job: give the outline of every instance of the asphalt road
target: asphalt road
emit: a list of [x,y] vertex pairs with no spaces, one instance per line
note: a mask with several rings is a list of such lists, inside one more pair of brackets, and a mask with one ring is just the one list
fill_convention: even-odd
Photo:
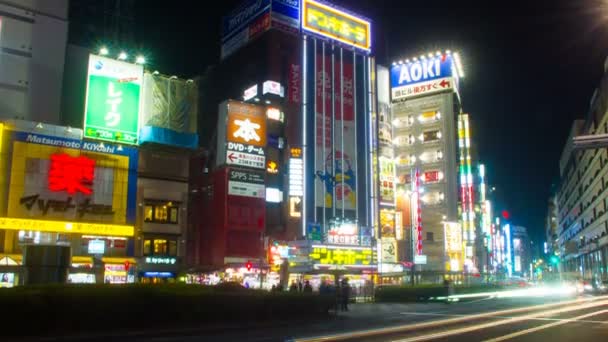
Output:
[[284,324],[279,323],[268,326],[249,327],[245,326],[204,330],[196,329],[158,332],[128,333],[72,337],[49,337],[35,341],[64,341],[95,342],[102,341],[157,342],[176,341],[180,342],[209,341],[243,341],[260,342],[283,341],[311,342],[340,340],[345,341],[397,341],[401,342],[416,341],[532,341],[554,342],[561,341],[599,341],[608,340],[608,297],[586,297],[505,298],[484,298],[448,304],[444,303],[384,304],[353,304],[350,311],[340,314],[329,320]]

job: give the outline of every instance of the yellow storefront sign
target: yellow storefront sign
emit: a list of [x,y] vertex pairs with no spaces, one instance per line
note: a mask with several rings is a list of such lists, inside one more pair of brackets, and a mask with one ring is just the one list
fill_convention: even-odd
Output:
[[62,221],[40,220],[13,218],[6,218],[0,218],[0,229],[15,230],[22,230],[48,232],[59,233],[86,234],[108,236],[134,236],[134,227],[127,225],[119,225],[92,223],[70,222]]
[[313,0],[303,0],[303,29],[307,30],[326,37],[337,40],[343,43],[360,48],[365,50],[369,50],[371,46],[370,22]]
[[373,260],[373,254],[371,249],[349,248],[339,248],[331,246],[324,247],[313,247],[312,253],[308,254],[312,260],[321,263],[319,264],[334,265],[371,265]]

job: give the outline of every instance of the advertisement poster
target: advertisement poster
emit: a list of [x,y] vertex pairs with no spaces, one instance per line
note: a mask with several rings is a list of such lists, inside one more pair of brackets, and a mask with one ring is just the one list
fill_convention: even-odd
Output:
[[[353,63],[340,63],[339,59],[334,60],[334,74],[335,78],[333,91],[335,99],[332,107],[332,84],[331,57],[325,57],[317,56],[316,95],[316,139],[315,202],[316,207],[332,208],[334,203],[338,209],[354,210],[356,206],[356,156],[355,123],[353,91]],[[333,125],[335,129],[332,135],[332,109],[335,113]],[[343,84],[341,84],[340,73],[342,68]],[[341,95],[343,95],[343,105],[342,107]],[[325,64],[323,71],[323,60]]]
[[397,241],[392,238],[381,238],[381,262],[386,263],[397,263]]
[[395,207],[395,163],[392,159],[385,157],[379,157],[380,179],[380,205]]
[[381,238],[396,238],[395,227],[395,211],[391,209],[380,209],[380,214]]
[[140,104],[140,94],[143,82],[143,66],[94,55],[90,55],[89,58],[84,127],[84,136],[88,138],[128,144],[138,144]]

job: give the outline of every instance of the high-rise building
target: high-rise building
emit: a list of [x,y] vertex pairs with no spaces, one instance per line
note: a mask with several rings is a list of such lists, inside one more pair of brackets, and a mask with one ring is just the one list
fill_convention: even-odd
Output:
[[[286,265],[292,274],[335,272],[362,274],[363,270],[374,270],[372,235],[377,225],[372,195],[372,122],[376,104],[375,64],[371,56],[371,21],[363,17],[325,2],[309,0],[270,0],[264,1],[246,1],[223,19],[221,61],[201,78],[201,144],[209,149],[209,155],[195,163],[208,171],[196,182],[201,186],[194,208],[202,211],[202,216],[192,222],[190,236],[195,237],[188,260],[196,268],[231,269],[233,276],[257,286],[264,280],[259,274],[268,267],[273,273],[268,278],[277,277],[278,266]],[[268,286],[278,280],[273,278],[264,283]],[[344,23],[344,29],[330,23]],[[282,270],[283,285],[288,280]]]
[[[470,138],[468,134],[468,116],[461,113],[461,104],[458,89],[459,78],[463,76],[459,56],[446,51],[434,53],[393,63],[391,70],[393,141],[397,163],[396,168],[398,192],[405,202],[411,202],[411,238],[410,260],[423,270],[460,272],[464,270],[465,253],[471,254],[473,250],[463,249],[462,239],[468,247],[471,240],[465,225],[468,221],[460,222],[458,203],[462,195],[468,201],[471,187],[459,189],[459,183],[472,185],[472,175],[461,183],[462,171],[470,171],[470,158],[466,158],[466,148],[470,147]],[[467,213],[472,207],[471,203],[465,207]]]
[[590,106],[584,119],[574,121],[559,162],[560,180],[556,196],[558,214],[557,241],[561,270],[572,275],[590,280],[594,278],[608,279],[608,230],[606,226],[608,219],[606,207],[608,178],[608,155],[605,148],[596,149],[576,150],[573,144],[573,138],[582,135],[608,134],[608,121],[606,97],[608,93],[608,63],[605,63],[604,73],[601,80],[590,101]]
[[68,29],[68,0],[46,1],[5,0],[0,5],[0,119],[13,119],[28,120],[53,124],[59,124],[62,81]]
[[558,217],[557,196],[553,193],[549,198],[547,202],[547,212],[545,220],[545,244],[544,253],[552,255],[559,252],[558,243],[557,245],[558,237]]

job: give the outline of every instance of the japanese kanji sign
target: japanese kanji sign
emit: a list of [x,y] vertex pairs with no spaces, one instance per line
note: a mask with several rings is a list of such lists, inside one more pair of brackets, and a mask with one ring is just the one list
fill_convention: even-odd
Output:
[[266,120],[265,116],[257,116],[245,114],[238,112],[229,112],[227,131],[227,141],[262,147],[265,147],[266,143]]
[[143,66],[119,61],[90,54],[89,60],[84,129],[84,137],[89,138],[131,144],[137,144],[138,138],[139,122],[140,94],[143,77]]
[[451,77],[447,78],[436,79],[431,81],[417,83],[398,87],[392,89],[392,99],[394,100],[407,98],[417,96],[430,94],[448,90],[454,89],[453,79]]
[[91,186],[93,182],[95,165],[95,161],[83,156],[73,157],[67,154],[63,153],[61,154],[52,154],[50,160],[50,167],[48,180],[49,182],[49,189],[54,192],[59,191],[65,191],[72,195],[78,192],[88,195],[92,194]]

